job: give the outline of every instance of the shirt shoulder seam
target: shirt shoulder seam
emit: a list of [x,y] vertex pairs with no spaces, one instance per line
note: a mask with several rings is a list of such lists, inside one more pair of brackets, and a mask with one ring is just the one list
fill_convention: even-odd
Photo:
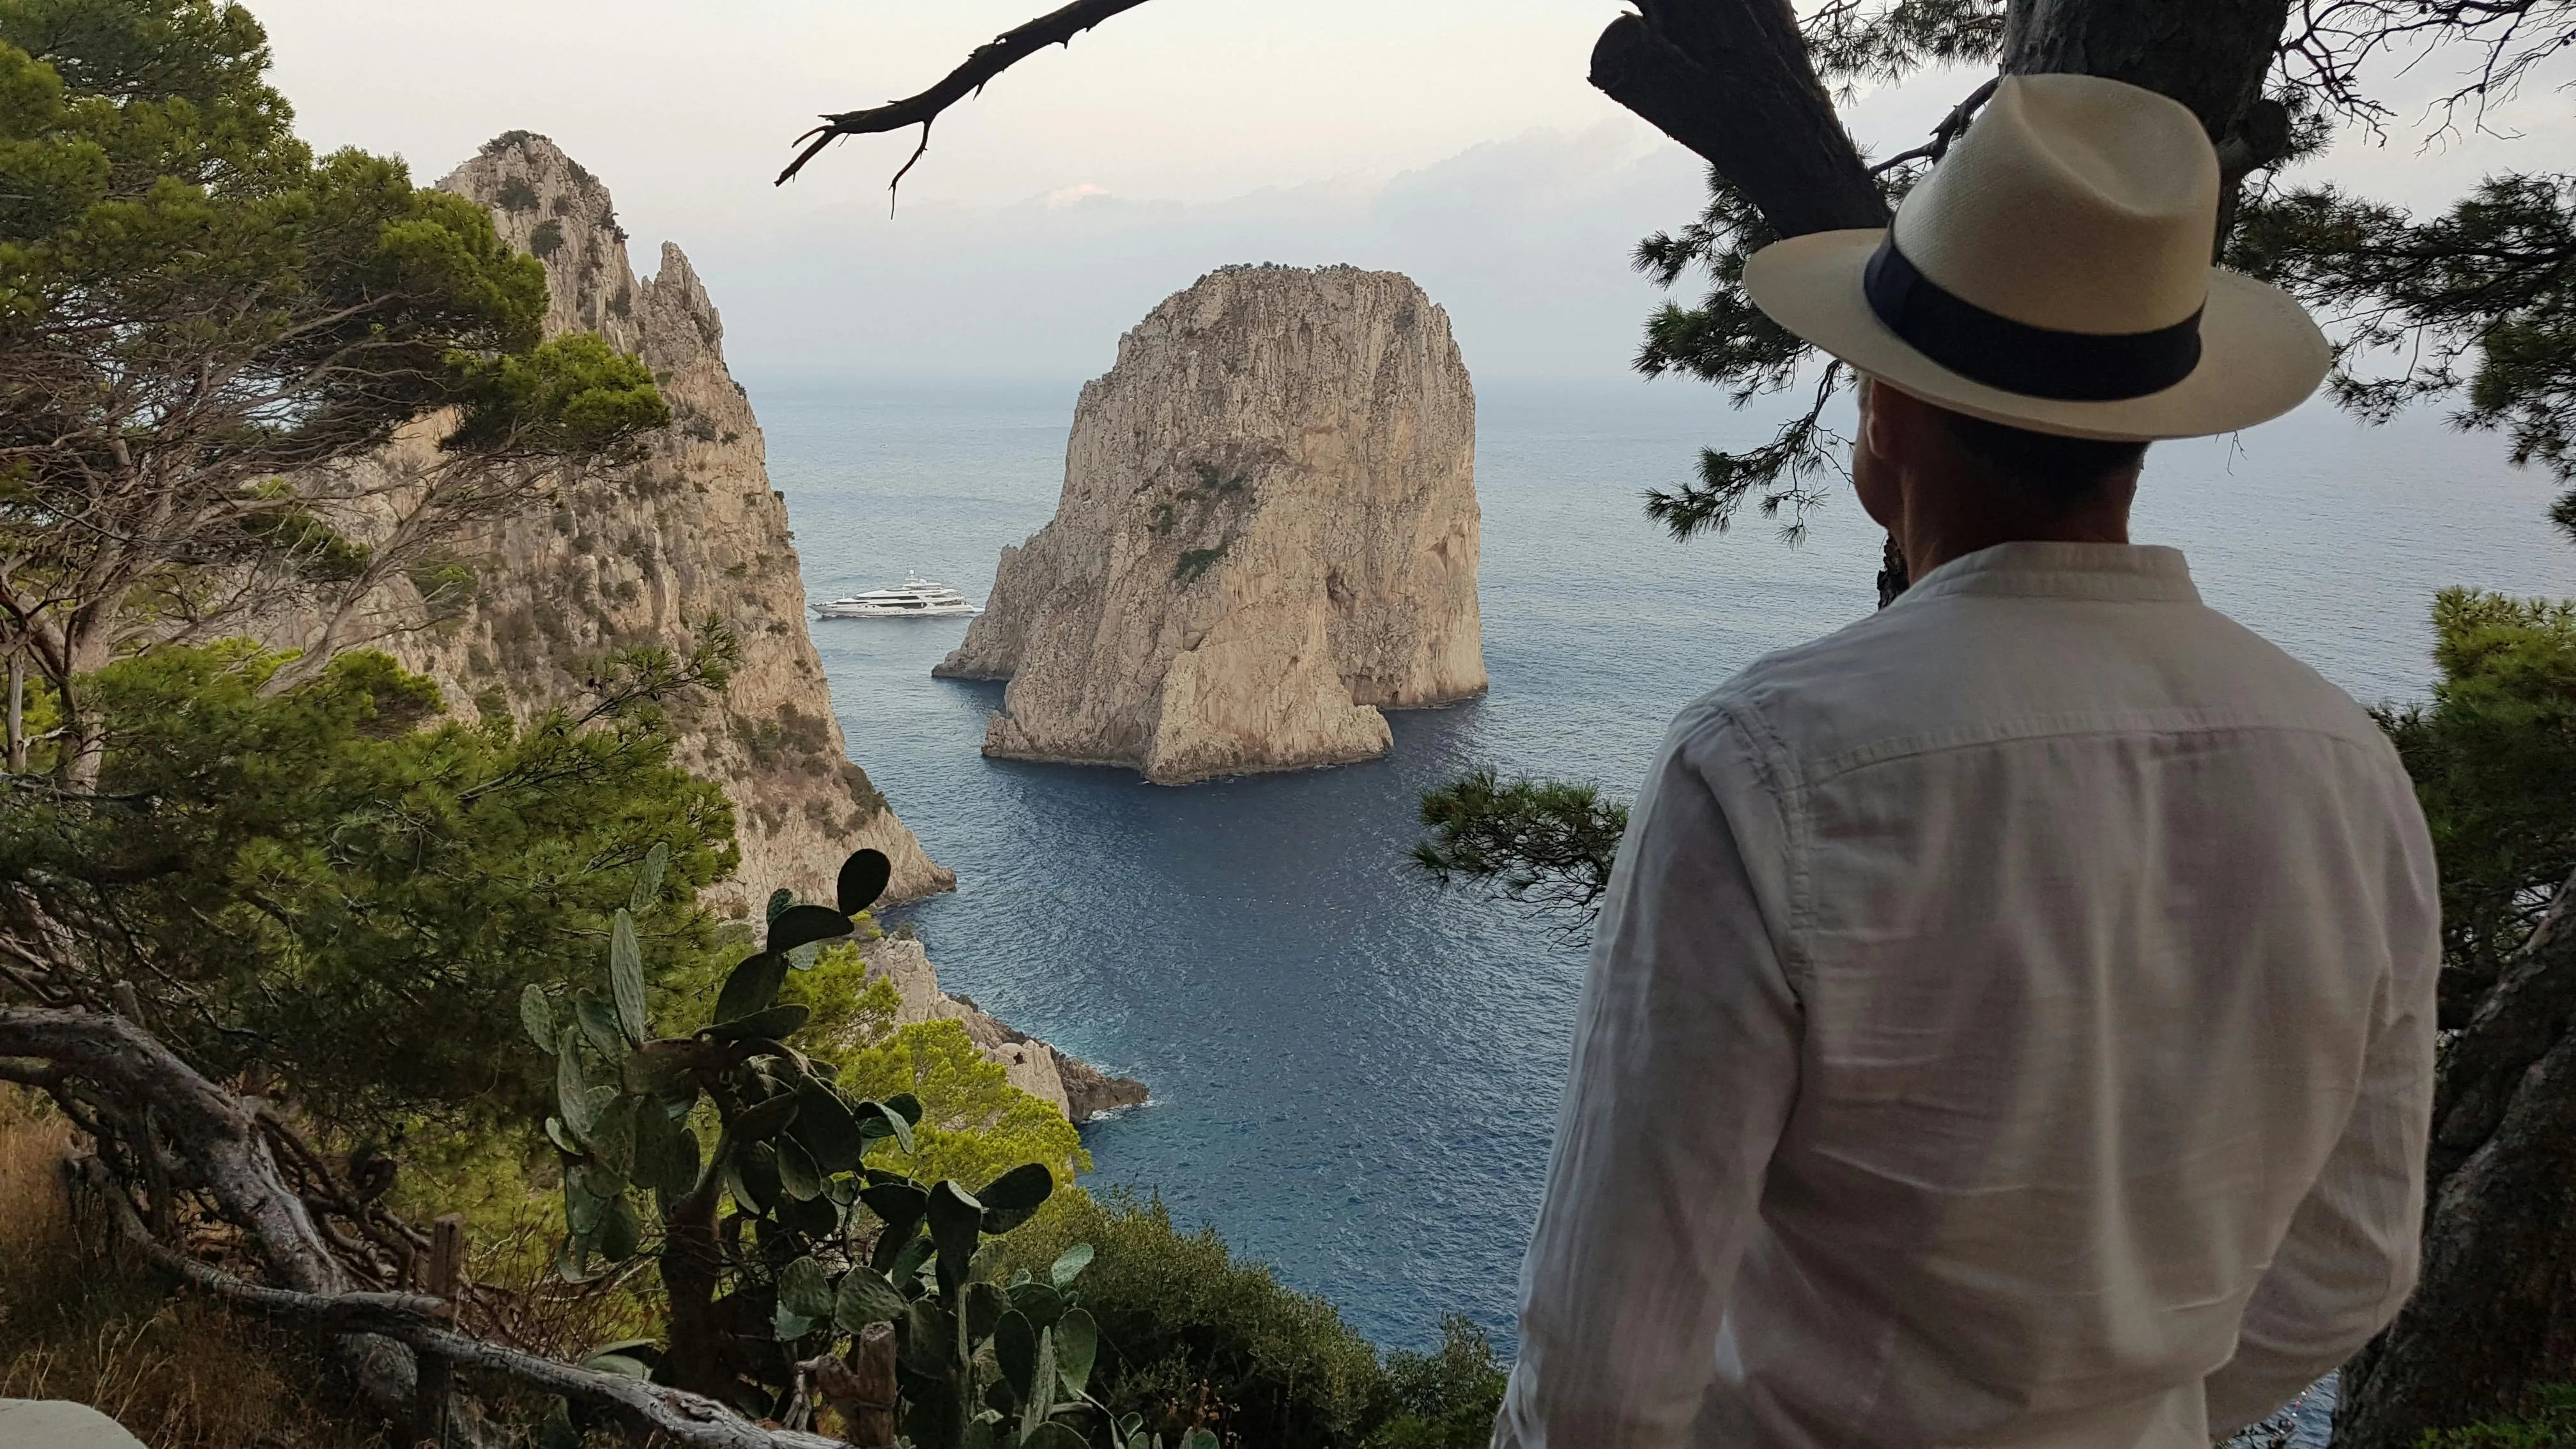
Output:
[[1710,698],[1708,707],[1743,737],[1747,754],[1758,774],[1757,783],[1779,816],[1787,846],[1786,875],[1787,913],[1777,945],[1782,970],[1794,995],[1803,1003],[1812,977],[1807,941],[1813,924],[1814,908],[1809,872],[1812,855],[1805,786],[1796,756],[1771,720],[1749,699]]
[[2304,735],[2321,738],[2356,752],[2376,756],[2386,741],[2325,726],[2200,711],[2158,711],[2142,715],[2076,715],[2040,716],[1879,740],[1825,757],[1804,775],[1808,785],[1819,785],[1868,768],[1945,753],[2040,740],[2091,737],[2168,737],[2234,734]]

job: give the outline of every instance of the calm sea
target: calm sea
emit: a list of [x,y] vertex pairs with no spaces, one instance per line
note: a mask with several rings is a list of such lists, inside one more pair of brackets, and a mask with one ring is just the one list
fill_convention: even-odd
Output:
[[[1629,795],[1674,710],[1756,656],[1869,613],[1879,547],[1854,504],[1838,499],[1794,551],[1756,522],[1725,538],[1678,545],[1641,516],[1640,492],[1684,475],[1699,444],[1748,441],[1763,431],[1701,387],[1602,382],[1482,386],[1477,483],[1484,513],[1482,603],[1490,696],[1445,710],[1396,714],[1391,758],[1341,769],[1161,789],[1122,771],[987,761],[978,747],[1002,686],[931,680],[929,668],[962,637],[964,622],[821,621],[813,629],[852,751],[961,888],[910,911],[949,988],[1077,1055],[1152,1084],[1152,1105],[1089,1128],[1095,1186],[1132,1184],[1338,1306],[1360,1329],[1389,1346],[1428,1345],[1444,1313],[1463,1312],[1508,1340],[1514,1276],[1539,1193],[1580,977],[1581,950],[1506,905],[1434,888],[1404,865],[1418,794],[1473,763],[1588,780]],[[2138,512],[2137,537],[2186,548],[2205,595],[2369,702],[2421,698],[2429,675],[2428,598],[2445,584],[2576,595],[2576,553],[2546,525],[2547,481],[2507,467],[2493,438],[2460,436],[2428,416],[2369,431],[2316,408],[2239,440],[2158,446]],[[946,387],[776,378],[752,391],[815,598],[927,575],[984,596],[999,554],[1052,516],[1076,385]]]

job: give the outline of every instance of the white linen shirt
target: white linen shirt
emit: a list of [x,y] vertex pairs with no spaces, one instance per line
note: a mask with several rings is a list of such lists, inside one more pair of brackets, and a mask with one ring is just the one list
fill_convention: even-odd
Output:
[[2432,849],[2408,778],[2371,717],[2313,671],[2201,603],[2173,549],[2013,542],[1946,563],[1873,618],[1756,663],[1678,717],[1633,812],[1598,928],[1543,1207],[1522,1276],[1522,1343],[1494,1440],[1506,1449],[1910,1449],[1915,1446],[2196,1449],[2284,1404],[2390,1320],[2414,1282],[2433,1056],[2439,912]]

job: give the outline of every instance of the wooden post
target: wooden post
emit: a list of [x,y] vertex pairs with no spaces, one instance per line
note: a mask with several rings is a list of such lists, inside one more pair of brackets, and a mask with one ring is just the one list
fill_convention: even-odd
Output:
[[27,751],[24,728],[25,662],[23,646],[12,647],[8,661],[8,689],[6,727],[6,766],[11,773],[25,773],[27,766]]
[[889,1449],[897,1442],[896,1342],[892,1323],[867,1324],[855,1337],[847,1357],[855,1381],[853,1398],[841,1406],[845,1417],[844,1433],[849,1443],[862,1449]]
[[[417,1359],[414,1422],[409,1434],[409,1445],[445,1449],[447,1412],[450,1394],[450,1371],[448,1363],[421,1353]],[[453,1317],[455,1298],[461,1287],[465,1228],[460,1214],[448,1213],[435,1219],[423,1290],[443,1300],[441,1316]]]

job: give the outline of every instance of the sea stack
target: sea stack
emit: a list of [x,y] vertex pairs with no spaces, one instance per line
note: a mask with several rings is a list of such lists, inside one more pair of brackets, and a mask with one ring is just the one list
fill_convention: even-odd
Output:
[[1392,738],[1381,709],[1437,706],[1484,690],[1477,588],[1479,514],[1473,487],[1474,394],[1445,314],[1406,276],[1345,266],[1222,268],[1164,301],[1120,341],[1116,365],[1080,393],[1057,515],[1022,547],[1005,549],[989,605],[936,675],[1011,680],[983,747],[990,756],[1134,766],[1158,784],[1343,763],[1384,755]]

